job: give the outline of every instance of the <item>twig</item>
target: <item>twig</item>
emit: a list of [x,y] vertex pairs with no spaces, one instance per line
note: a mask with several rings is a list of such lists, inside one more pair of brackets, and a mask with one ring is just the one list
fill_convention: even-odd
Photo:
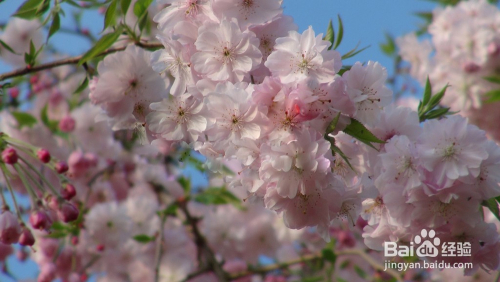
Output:
[[193,234],[195,238],[195,243],[200,252],[201,258],[205,258],[207,265],[207,271],[212,270],[220,282],[228,282],[229,280],[228,274],[223,270],[221,265],[215,257],[215,255],[208,245],[206,240],[198,228],[197,224],[198,220],[191,215],[186,205],[188,201],[180,201],[178,206],[182,210],[186,217],[186,220],[191,227]]
[[[264,267],[259,268],[255,268],[240,272],[231,274],[229,275],[229,279],[232,280],[255,274],[264,274],[275,270],[287,268],[290,266],[300,263],[303,263],[311,261],[322,258],[322,254],[321,253],[317,254],[313,254],[301,257],[301,258],[283,263],[272,264]],[[373,267],[374,269],[382,271],[385,269],[383,265],[380,264],[362,250],[360,249],[351,249],[349,250],[338,251],[335,253],[337,256],[348,255],[357,255],[361,257]],[[401,275],[395,271],[391,269],[387,269],[386,272],[395,278],[397,282],[402,282]]]
[[155,282],[159,282],[160,280],[160,264],[163,251],[163,242],[164,230],[164,226],[167,216],[168,215],[162,214],[160,218],[160,225],[159,236],[157,239],[157,244],[155,256],[155,262],[156,260],[155,269]]
[[[43,64],[40,64],[29,68],[27,67],[9,72],[0,75],[0,81],[10,78],[20,76],[31,73],[39,72],[40,71],[57,67],[65,65],[77,64],[84,55],[79,55],[81,56],[77,56],[59,60]],[[155,42],[153,43],[146,43],[136,42],[135,45],[144,48],[158,48],[164,46],[160,43]],[[96,56],[101,56],[125,50],[128,45],[120,47],[107,49]]]

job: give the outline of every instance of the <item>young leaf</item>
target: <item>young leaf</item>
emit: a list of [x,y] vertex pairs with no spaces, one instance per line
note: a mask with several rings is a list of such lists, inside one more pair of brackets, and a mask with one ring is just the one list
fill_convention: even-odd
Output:
[[340,114],[340,111],[332,121],[331,121],[326,130],[325,135],[327,135],[333,132],[334,131],[339,120],[341,112]]
[[122,14],[125,15],[126,15],[128,10],[131,3],[131,0],[121,0],[121,4]]
[[85,77],[84,81],[80,84],[78,88],[72,93],[74,94],[78,94],[80,93],[87,88],[89,81],[87,77]]
[[12,115],[16,120],[18,124],[18,128],[21,129],[26,126],[31,128],[33,125],[37,123],[37,119],[30,114],[29,113],[21,112],[12,112]]
[[427,78],[425,88],[423,96],[422,105],[425,106],[427,105],[431,97],[431,84],[428,76]]
[[342,21],[340,15],[338,15],[339,28],[339,32],[335,41],[335,45],[334,45],[333,49],[336,49],[340,44],[342,40],[343,36],[343,26]]
[[24,2],[12,16],[27,19],[32,19],[36,17],[38,9],[44,4],[44,0],[28,0]]
[[118,0],[113,0],[108,7],[105,14],[104,25],[103,30],[115,23],[116,15],[116,10],[118,2]]
[[85,53],[78,63],[79,66],[90,59],[91,59],[97,56],[108,48],[117,40],[121,33],[121,29],[120,28],[115,31],[116,32],[106,34],[99,39],[96,43],[90,50]]
[[237,207],[241,209],[241,200],[230,192],[224,187],[209,187],[198,194],[193,198],[197,202],[209,205],[232,204]]
[[496,89],[485,93],[484,96],[487,98],[486,103],[490,103],[498,101],[500,101],[500,89]]
[[10,52],[14,54],[17,54],[9,45],[2,40],[0,40],[0,44],[6,49]]
[[52,21],[51,26],[50,26],[48,35],[47,40],[60,29],[60,18],[59,13],[55,13]]
[[341,56],[343,60],[346,59],[353,57],[363,51],[372,46],[370,45],[366,46],[358,50],[357,51],[357,47],[359,44],[358,42],[358,45],[354,48],[347,53]]
[[331,249],[326,248],[322,250],[322,254],[323,258],[333,264],[335,264],[337,256],[335,254]]
[[491,198],[482,202],[481,205],[482,205],[488,208],[495,216],[499,221],[500,219],[500,214],[499,210],[498,203],[495,198]]
[[372,133],[361,123],[355,119],[351,117],[351,123],[342,131],[345,133],[353,137],[371,147],[375,149],[376,149],[373,145],[372,143],[385,143],[385,142],[379,139]]
[[327,31],[323,40],[326,40],[330,42],[331,44],[328,49],[329,50],[331,50],[333,48],[335,37],[335,32],[333,28],[332,21],[331,19],[329,22],[329,24],[327,30]]
[[152,2],[154,0],[144,0],[142,1],[137,1],[134,5],[134,6],[133,10],[135,15],[140,19],[147,10],[149,6]]
[[396,50],[396,45],[393,38],[387,33],[385,33],[386,41],[386,43],[381,43],[380,46],[381,49],[386,55],[391,56],[395,54]]
[[500,76],[490,76],[488,77],[482,77],[486,80],[492,83],[499,84],[500,84]]
[[133,237],[134,240],[140,243],[144,243],[145,244],[150,242],[154,240],[155,238],[156,237],[149,236],[145,234],[140,234]]

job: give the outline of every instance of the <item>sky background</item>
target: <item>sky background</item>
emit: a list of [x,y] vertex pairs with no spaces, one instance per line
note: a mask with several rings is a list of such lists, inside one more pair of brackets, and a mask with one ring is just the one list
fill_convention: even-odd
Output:
[[[350,65],[357,61],[366,62],[370,60],[378,61],[392,73],[392,60],[380,51],[379,44],[384,42],[384,33],[386,32],[396,37],[414,31],[422,21],[412,14],[421,11],[429,11],[435,8],[435,4],[422,0],[284,0],[284,13],[293,17],[301,32],[311,25],[317,34],[325,33],[329,20],[333,19],[335,30],[338,31],[337,15],[341,15],[344,25],[344,39],[338,49],[342,55],[350,50],[360,43],[359,47],[372,46],[355,57],[344,61],[344,64]],[[51,38],[50,43],[71,56],[80,55],[91,47],[89,41],[78,36],[74,36],[62,33],[58,33]],[[20,280],[36,277],[37,268],[33,262],[20,263],[12,257],[9,261],[9,269]],[[103,25],[103,21],[99,13],[93,12],[83,17],[83,26],[89,28],[91,32],[98,37]],[[0,5],[0,24],[6,23],[11,15],[23,1],[19,0],[4,0]],[[67,13],[66,17],[61,18],[61,27],[71,28],[75,26],[70,13]],[[10,66],[0,63],[0,73],[11,70]],[[0,274],[0,282],[6,282],[17,281]],[[68,5],[64,4],[62,9],[69,9]]]

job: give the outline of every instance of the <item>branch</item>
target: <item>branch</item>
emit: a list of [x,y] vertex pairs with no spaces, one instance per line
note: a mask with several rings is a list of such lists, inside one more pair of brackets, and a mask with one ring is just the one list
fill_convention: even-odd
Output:
[[[283,263],[278,263],[265,266],[265,267],[249,269],[245,271],[234,273],[229,275],[229,279],[233,280],[247,276],[257,274],[264,274],[275,270],[288,268],[288,267],[296,264],[303,263],[323,258],[321,252],[319,254],[313,254],[301,257],[301,258]],[[362,250],[360,249],[352,249],[348,250],[338,251],[334,253],[338,256],[347,255],[357,255],[361,257],[372,266],[375,270],[384,271],[384,266],[380,264]],[[395,278],[399,282],[403,281],[400,273],[388,268],[386,272]]]
[[217,277],[219,282],[228,282],[229,280],[228,274],[223,270],[221,265],[215,257],[215,255],[208,245],[206,240],[198,228],[197,224],[198,220],[191,215],[186,205],[188,201],[179,201],[179,207],[186,216],[186,222],[191,226],[193,234],[195,238],[195,243],[199,250],[200,257],[205,259],[208,267],[201,269],[212,270]]
[[[27,67],[9,72],[0,75],[0,82],[6,79],[24,75],[26,74],[38,72],[44,70],[53,68],[65,65],[77,64],[84,55],[79,55],[81,56],[76,56],[51,62],[30,67],[30,68]],[[159,48],[164,46],[160,43],[155,42],[151,43],[146,43],[136,42],[135,45],[144,48]],[[101,56],[125,50],[128,45],[120,47],[112,48],[104,51],[96,56]]]

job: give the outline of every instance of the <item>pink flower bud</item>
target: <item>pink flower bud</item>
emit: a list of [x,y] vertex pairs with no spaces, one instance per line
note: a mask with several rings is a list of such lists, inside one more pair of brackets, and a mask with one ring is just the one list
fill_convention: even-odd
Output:
[[30,83],[32,84],[36,84],[39,80],[39,79],[38,75],[33,75],[35,76],[31,76],[30,79]]
[[18,157],[17,153],[15,149],[11,147],[4,149],[2,153],[2,159],[5,163],[13,165],[13,164],[17,163],[18,159]]
[[75,120],[69,115],[64,116],[59,122],[59,129],[63,132],[71,132],[74,130],[75,126]]
[[36,242],[32,233],[28,228],[24,227],[19,238],[19,244],[23,246],[34,246],[32,245]]
[[11,98],[16,99],[19,95],[20,92],[18,87],[14,87],[9,89],[9,94]]
[[44,149],[39,149],[37,152],[37,156],[39,160],[43,163],[47,163],[50,162],[51,158],[51,156],[48,150]]
[[96,250],[99,252],[101,252],[105,250],[105,246],[102,244],[100,244],[96,246]]
[[462,69],[466,72],[469,73],[473,73],[478,71],[482,68],[480,66],[473,62],[467,62],[462,65]]
[[46,230],[49,229],[52,224],[52,222],[48,214],[44,211],[38,210],[40,211],[35,211],[31,213],[29,220],[32,227],[36,229],[42,230]]
[[0,242],[6,244],[13,244],[17,242],[21,233],[21,228],[17,218],[9,211],[4,211],[0,216]]
[[61,195],[64,199],[69,201],[70,200],[76,195],[76,191],[75,187],[71,184],[69,184],[68,182],[61,192]]
[[66,162],[62,161],[61,161],[57,163],[56,162],[55,168],[56,172],[60,174],[67,172],[69,168]]
[[79,215],[79,211],[73,204],[66,202],[61,205],[60,209],[58,209],[58,215],[65,223],[73,221],[77,219]]

